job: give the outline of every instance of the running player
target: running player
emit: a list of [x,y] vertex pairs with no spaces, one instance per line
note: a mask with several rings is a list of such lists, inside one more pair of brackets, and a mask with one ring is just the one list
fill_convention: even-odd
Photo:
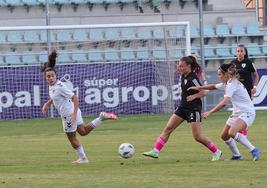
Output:
[[49,93],[50,99],[43,105],[42,109],[43,113],[47,113],[49,105],[53,104],[58,111],[62,119],[63,129],[67,136],[72,146],[75,150],[79,158],[71,163],[76,164],[88,163],[88,159],[84,151],[83,147],[76,136],[76,131],[82,136],[89,134],[95,127],[100,125],[104,120],[109,119],[115,120],[119,118],[116,115],[112,113],[101,112],[98,118],[94,119],[94,120],[87,124],[84,123],[78,103],[78,97],[59,80],[58,81],[55,68],[57,52],[53,51],[49,56],[49,62],[44,64],[41,68],[42,72],[44,73],[44,77],[47,82],[49,86]]
[[246,147],[252,155],[252,160],[257,161],[260,156],[260,150],[251,144],[247,137],[240,133],[240,131],[244,130],[251,126],[255,118],[256,114],[254,106],[243,84],[238,80],[237,75],[237,71],[234,64],[222,64],[218,71],[218,76],[221,82],[220,84],[210,84],[202,86],[192,87],[188,90],[197,90],[197,91],[218,89],[223,87],[225,90],[224,99],[216,106],[209,111],[202,114],[204,118],[207,118],[227,105],[228,102],[231,101],[233,105],[233,110],[232,114],[228,119],[221,134],[221,137],[229,147],[233,154],[231,160],[242,160],[243,158],[238,149],[235,140]]
[[210,150],[213,154],[212,161],[216,161],[220,159],[222,153],[212,141],[203,135],[201,128],[201,115],[202,103],[200,98],[205,95],[205,91],[198,92],[194,91],[188,91],[188,88],[194,86],[200,86],[199,80],[194,71],[198,66],[199,66],[194,58],[188,56],[180,59],[179,63],[177,68],[181,74],[181,80],[182,96],[181,103],[178,107],[165,126],[162,132],[156,141],[152,150],[144,153],[142,155],[154,158],[158,158],[159,153],[167,142],[171,133],[179,126],[181,125],[184,120],[191,123],[191,127],[193,136],[196,141],[202,144]]

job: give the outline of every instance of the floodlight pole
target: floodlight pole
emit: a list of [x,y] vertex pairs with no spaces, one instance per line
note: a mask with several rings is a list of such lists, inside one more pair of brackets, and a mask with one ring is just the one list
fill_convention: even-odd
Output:
[[[201,62],[201,66],[204,74],[206,73],[205,68],[204,46],[203,27],[203,4],[202,0],[198,0],[199,12],[199,22],[200,38],[200,48]],[[203,104],[203,110],[206,111],[207,109],[206,101],[206,97],[204,97]]]
[[[49,0],[46,0],[46,26],[49,26],[50,24],[50,15],[49,4]],[[47,47],[48,57],[51,51],[51,42],[50,35],[50,31],[51,30],[47,29]],[[54,107],[52,103],[50,110],[51,108],[50,115],[53,119],[54,115]]]

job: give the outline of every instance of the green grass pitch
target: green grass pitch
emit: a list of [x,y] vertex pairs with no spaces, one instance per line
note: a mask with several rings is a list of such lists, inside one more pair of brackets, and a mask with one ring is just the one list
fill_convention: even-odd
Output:
[[[32,120],[0,121],[0,187],[7,188],[61,188],[100,188],[104,187],[111,188],[160,188],[214,188],[241,188],[267,187],[267,155],[266,151],[267,143],[267,111],[258,111],[255,123],[249,130],[249,139],[262,150],[262,155],[259,161],[251,161],[251,156],[244,146],[238,145],[245,158],[245,161],[224,161],[232,155],[219,137],[221,131],[230,112],[223,112],[215,114],[210,118],[202,122],[204,134],[213,140],[223,152],[222,160],[217,162],[211,162],[211,153],[201,145],[193,140],[190,125],[185,123],[175,130],[166,146],[160,154],[159,159],[144,158],[142,152],[150,150],[168,119],[170,115],[157,115],[123,116],[117,121],[107,121],[87,136],[79,137],[90,160],[89,164],[76,166],[71,164],[71,161],[77,158],[66,137],[62,130],[61,119],[40,119]],[[131,142],[135,147],[137,153],[130,159],[121,159],[118,154],[118,146],[124,142]],[[88,121],[93,118],[84,119]]]

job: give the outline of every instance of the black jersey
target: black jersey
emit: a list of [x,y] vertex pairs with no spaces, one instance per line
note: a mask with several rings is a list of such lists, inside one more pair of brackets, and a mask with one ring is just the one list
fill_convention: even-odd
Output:
[[187,89],[193,86],[199,86],[201,85],[199,80],[195,73],[193,72],[192,72],[185,76],[183,74],[181,77],[181,87],[182,91],[181,104],[180,106],[183,108],[185,108],[195,110],[201,110],[202,106],[202,103],[200,98],[194,99],[193,101],[187,102],[186,98],[191,95],[198,93],[198,91],[193,90],[189,90]]
[[240,77],[240,82],[243,83],[243,84],[248,91],[250,92],[250,91],[253,87],[252,73],[254,73],[256,71],[254,66],[251,60],[247,59],[242,60],[241,62],[236,59],[231,62],[232,64],[233,62],[236,66],[237,71]]

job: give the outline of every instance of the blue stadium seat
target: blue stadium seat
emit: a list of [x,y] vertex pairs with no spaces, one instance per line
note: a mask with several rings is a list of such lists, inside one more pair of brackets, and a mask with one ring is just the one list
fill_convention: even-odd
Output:
[[204,24],[203,33],[205,37],[214,37],[215,36],[215,32],[213,26],[211,25],[205,25]]
[[70,0],[70,3],[75,4],[84,4],[88,2],[88,0]]
[[[72,3],[68,0],[52,0],[53,5],[54,4],[65,5],[63,4],[68,4]],[[51,0],[50,0],[50,1],[51,1]]]
[[260,35],[261,34],[260,31],[259,27],[259,23],[248,23],[247,26],[247,34],[250,35]]
[[158,27],[154,29],[153,30],[153,38],[160,39],[164,38],[164,31],[162,27]]
[[103,38],[103,33],[102,29],[91,29],[89,35],[90,40],[93,41],[101,41],[105,38]]
[[215,51],[214,53],[214,48],[213,47],[209,45],[205,45],[204,48],[204,54],[206,58],[216,58]]
[[232,27],[232,35],[239,36],[243,36],[247,33],[245,33],[245,29],[243,25],[239,24],[233,24]]
[[116,61],[120,60],[119,56],[118,55],[118,50],[110,48],[108,48],[106,49],[104,55],[105,53],[105,60],[108,61]]
[[133,29],[134,28],[122,28],[121,31],[121,37],[123,40],[128,39],[126,40],[131,40],[136,39],[136,35]]
[[119,3],[121,1],[119,0],[104,0],[105,3],[112,4]]
[[4,60],[4,56],[2,55],[0,55],[0,66],[4,65],[5,64]]
[[266,55],[267,55],[267,43],[263,43],[262,48],[263,54]]
[[152,52],[152,54],[153,58],[158,59],[162,59],[160,60],[166,59],[166,49],[162,47],[155,47]]
[[121,59],[124,60],[129,60],[127,61],[131,60],[135,60],[135,56],[134,52],[132,48],[124,48],[122,49],[121,50]]
[[185,36],[184,31],[185,30],[181,27],[177,26],[178,27],[171,27],[171,29],[169,31],[169,37],[174,38],[181,38]]
[[237,45],[235,44],[231,46],[231,50],[230,51],[233,57],[234,55],[236,58],[236,53]]
[[216,47],[216,53],[218,57],[232,57],[231,52],[230,54],[230,49],[231,47],[225,44],[218,44]]
[[8,41],[6,41],[6,36],[4,32],[0,32],[0,44],[4,44]]
[[199,37],[199,33],[197,29],[194,25],[190,25],[190,32],[191,38],[198,38]]
[[120,38],[119,36],[119,32],[117,28],[109,28],[105,30],[105,38],[108,40],[116,40]]
[[87,53],[86,52],[82,50],[76,50],[78,49],[72,51],[72,60],[75,62],[86,62],[88,61],[87,57]]
[[13,43],[21,43],[22,41],[22,36],[20,32],[15,31],[11,31],[8,33],[7,40],[8,42]]
[[90,3],[95,4],[103,4],[104,2],[104,0],[86,0]]
[[5,60],[6,64],[21,64],[21,62],[20,58],[18,54],[14,52],[11,52],[5,55]]
[[152,38],[152,34],[150,28],[145,27],[143,28],[139,28],[138,31],[138,35],[137,33],[138,39],[142,39],[147,40]]
[[70,41],[72,40],[71,35],[69,30],[57,30],[59,31],[55,31],[56,37],[57,35],[57,40],[55,41],[60,42],[65,42]]
[[88,56],[89,60],[89,61],[94,62],[103,62],[104,60],[103,56],[103,52],[98,50],[89,50]]
[[149,52],[147,47],[139,47],[137,50],[137,59],[142,60],[151,58],[150,57]]
[[24,5],[29,6],[33,6],[38,5],[38,4],[37,0],[21,0]]
[[19,0],[6,0],[6,4],[9,6],[22,6],[22,2]]
[[247,48],[249,56],[260,56],[264,55],[261,51],[259,45],[256,43],[249,43],[248,45],[247,43]]
[[36,56],[37,55],[33,54],[32,50],[31,53],[29,50],[28,52],[24,52],[22,56],[22,62],[25,64],[36,64],[37,62]]
[[218,36],[225,37],[230,35],[230,33],[229,28],[227,24],[218,24],[220,25],[216,25],[216,33]]
[[0,6],[2,7],[7,6],[7,4],[5,0],[0,0]]
[[38,33],[35,31],[25,31],[24,36],[24,42],[31,43],[35,43],[40,42]]
[[74,30],[73,36],[73,40],[76,41],[87,41],[88,40],[88,36],[85,30],[81,29],[77,29],[79,30]]
[[71,62],[70,55],[70,53],[69,52],[60,50],[59,52],[58,50],[57,62],[60,63],[67,63]]
[[38,60],[39,58],[39,63],[44,63],[48,61],[48,52],[46,51],[40,51],[39,53],[39,57]]
[[168,54],[171,59],[181,59],[179,58],[183,57],[182,49],[177,49],[179,48],[175,49],[169,49]]
[[195,46],[193,44],[191,47],[191,53],[197,55],[195,56],[200,57],[199,50],[200,49]]
[[47,42],[47,31],[45,30],[41,30],[40,34],[40,38],[41,42]]

